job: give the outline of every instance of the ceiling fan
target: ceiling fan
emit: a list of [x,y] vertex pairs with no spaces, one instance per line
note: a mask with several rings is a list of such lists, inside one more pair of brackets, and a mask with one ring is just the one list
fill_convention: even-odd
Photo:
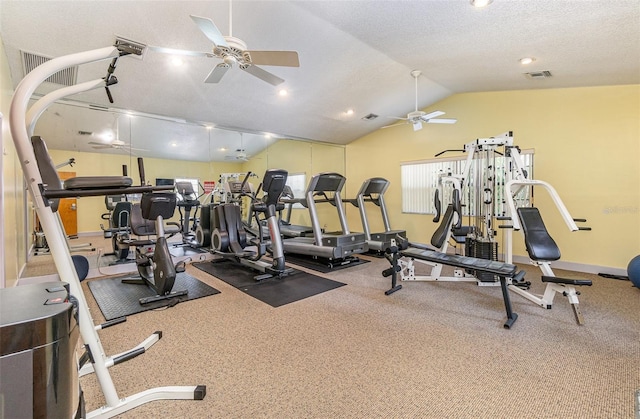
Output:
[[409,113],[406,118],[396,117],[390,117],[392,118],[406,121],[403,123],[398,123],[381,127],[383,128],[387,128],[406,124],[407,123],[412,123],[414,131],[422,130],[422,122],[430,123],[453,124],[457,122],[457,120],[444,118],[437,119],[437,117],[445,114],[445,112],[439,111],[435,111],[428,113],[418,110],[418,87],[417,89],[418,78],[421,74],[421,70],[413,70],[410,74],[415,80],[415,110]]
[[131,147],[131,144],[125,142],[121,140],[116,139],[110,142],[97,142],[91,141],[87,144],[91,144],[93,149],[115,149],[128,151],[130,150],[143,151],[147,151],[143,149],[135,148]]
[[236,154],[228,155],[225,156],[225,160],[229,161],[231,160],[236,161],[240,161],[245,162],[249,160],[249,157],[246,152],[243,145],[243,136],[241,132],[240,134],[240,147],[235,150]]
[[211,19],[193,15],[189,15],[203,33],[213,44],[212,52],[204,52],[190,51],[154,46],[149,46],[149,49],[163,53],[181,55],[215,57],[221,59],[222,63],[216,65],[205,79],[205,83],[218,83],[227,71],[236,64],[242,70],[266,82],[276,86],[284,82],[283,79],[257,66],[258,65],[299,67],[298,53],[294,51],[256,51],[247,49],[247,44],[238,38],[232,36],[232,9],[230,0],[229,11],[229,35],[224,37]]
[[[112,132],[111,130],[105,133],[96,135],[96,134],[90,131],[78,131],[78,134],[84,136],[98,137],[103,139],[105,141],[89,141],[88,144],[92,145],[92,148],[97,149],[110,149],[123,150],[128,152],[133,151],[146,151],[148,150],[131,147],[131,144],[119,139],[119,117],[116,115]],[[129,135],[131,139],[131,122],[130,120],[129,131]]]

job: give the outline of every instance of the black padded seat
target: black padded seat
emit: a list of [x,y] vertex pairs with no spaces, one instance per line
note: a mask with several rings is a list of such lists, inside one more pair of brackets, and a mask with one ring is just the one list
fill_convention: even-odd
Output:
[[[147,220],[143,218],[141,204],[133,204],[131,208],[130,222],[131,231],[137,236],[156,236],[155,220]],[[180,227],[174,223],[166,223],[164,227],[165,231],[165,235],[171,236],[180,232]]]
[[463,256],[458,255],[444,254],[436,251],[413,248],[409,248],[399,252],[403,256],[443,264],[466,269],[471,269],[494,274],[503,277],[512,278],[517,272],[517,266],[515,265],[502,262]]
[[538,209],[534,207],[529,208],[523,207],[517,209],[518,215],[520,219],[525,238],[525,243],[527,251],[531,259],[535,261],[552,261],[559,260],[561,256],[559,248],[554,240],[548,233]]
[[442,220],[437,229],[434,233],[431,239],[431,245],[439,249],[443,246],[449,232],[449,228],[455,213],[453,204],[449,204],[443,216]]
[[[33,136],[31,140],[36,160],[43,182],[46,186],[46,190],[50,191],[67,190],[89,190],[103,188],[120,188],[129,187],[133,184],[131,178],[120,176],[99,176],[79,177],[68,179],[63,183],[60,179],[45,142],[40,136]],[[49,199],[49,204],[53,212],[57,211],[59,203],[59,199]]]
[[96,188],[123,188],[132,186],[133,182],[131,178],[123,176],[85,176],[81,177],[70,178],[64,181],[64,189],[69,190],[95,189]]

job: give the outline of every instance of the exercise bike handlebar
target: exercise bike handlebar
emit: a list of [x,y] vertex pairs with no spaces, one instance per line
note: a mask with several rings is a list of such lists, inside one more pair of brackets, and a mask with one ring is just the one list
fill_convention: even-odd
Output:
[[144,169],[143,158],[139,157],[137,158],[139,173],[140,177],[141,185],[145,185],[145,173]]

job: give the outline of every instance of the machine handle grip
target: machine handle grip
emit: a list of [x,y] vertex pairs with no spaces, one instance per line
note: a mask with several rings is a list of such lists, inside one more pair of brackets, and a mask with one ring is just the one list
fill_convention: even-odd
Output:
[[145,185],[145,173],[144,169],[143,158],[139,157],[137,160],[138,164],[139,172],[141,183],[141,185]]

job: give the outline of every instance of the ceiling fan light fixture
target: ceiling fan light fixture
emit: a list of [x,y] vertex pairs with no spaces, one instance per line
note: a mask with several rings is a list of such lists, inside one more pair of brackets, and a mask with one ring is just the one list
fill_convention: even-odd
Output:
[[487,6],[492,3],[493,0],[470,0],[470,3],[473,7],[478,8],[483,8]]
[[97,135],[98,138],[104,141],[108,142],[113,141],[115,137],[113,132],[111,131],[105,131]]

